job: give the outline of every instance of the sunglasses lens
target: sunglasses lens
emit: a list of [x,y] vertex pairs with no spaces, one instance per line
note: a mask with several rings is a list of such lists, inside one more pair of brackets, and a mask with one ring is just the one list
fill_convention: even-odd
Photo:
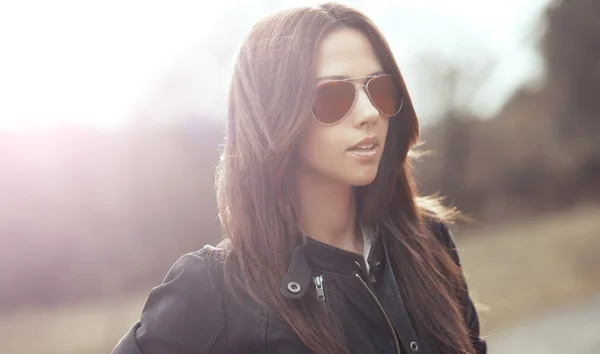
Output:
[[400,110],[402,102],[402,98],[397,85],[391,75],[381,75],[374,78],[368,82],[367,89],[372,102],[381,113],[389,117],[396,115]]
[[356,92],[355,87],[352,83],[345,81],[334,81],[321,84],[317,86],[312,111],[315,118],[320,122],[324,124],[332,124],[337,122],[343,118],[352,108]]

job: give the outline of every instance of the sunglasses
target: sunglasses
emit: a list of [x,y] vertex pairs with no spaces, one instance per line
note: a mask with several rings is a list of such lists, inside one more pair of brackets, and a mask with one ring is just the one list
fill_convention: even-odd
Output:
[[[387,117],[391,117],[397,115],[400,111],[404,101],[400,90],[393,77],[388,73],[379,75],[339,80],[330,80],[317,85],[315,89],[315,96],[312,108],[312,116],[320,123],[326,125],[336,124],[346,117],[353,107],[356,99],[358,88],[364,86],[368,97],[375,108],[383,115]],[[356,85],[348,80],[364,78],[368,79],[365,84]]]

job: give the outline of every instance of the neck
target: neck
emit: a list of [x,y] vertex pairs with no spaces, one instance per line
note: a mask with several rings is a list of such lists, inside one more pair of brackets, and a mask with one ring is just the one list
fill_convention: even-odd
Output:
[[357,237],[356,222],[356,201],[354,188],[346,184],[309,173],[303,173],[299,179],[300,217],[300,229],[311,238],[338,248],[357,253],[362,253],[362,239]]

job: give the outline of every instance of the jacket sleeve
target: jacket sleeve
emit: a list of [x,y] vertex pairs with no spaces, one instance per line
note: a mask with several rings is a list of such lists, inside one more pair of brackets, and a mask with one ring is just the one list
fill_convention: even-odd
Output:
[[[477,354],[487,354],[487,343],[480,336],[480,325],[478,315],[473,302],[469,295],[468,287],[465,279],[462,294],[460,298],[463,306],[465,319],[473,345],[476,350]],[[458,252],[452,234],[445,224],[440,222],[438,232],[436,232],[441,241],[448,249],[453,260],[458,266],[462,268]],[[465,278],[463,274],[463,280]]]
[[183,256],[171,267],[162,284],[152,289],[143,308],[140,319],[118,343],[112,354],[192,354],[225,353],[222,349],[214,348],[216,340],[225,327],[225,318],[222,295],[212,270],[214,264],[205,259],[205,255],[200,251],[196,253],[190,253]]

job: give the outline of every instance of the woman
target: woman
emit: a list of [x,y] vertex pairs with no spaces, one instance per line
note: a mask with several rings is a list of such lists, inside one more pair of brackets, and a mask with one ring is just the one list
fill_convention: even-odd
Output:
[[468,293],[452,238],[440,216],[424,206],[426,200],[416,198],[407,155],[418,138],[418,121],[401,75],[388,46],[375,25],[361,13],[341,5],[330,3],[318,7],[294,9],[274,14],[255,25],[238,52],[230,90],[227,137],[217,175],[218,204],[224,239],[217,247],[207,246],[178,260],[162,284],[151,291],[139,321],[117,346],[113,354],[304,353],[486,353],[486,343],[479,338],[478,318]]

